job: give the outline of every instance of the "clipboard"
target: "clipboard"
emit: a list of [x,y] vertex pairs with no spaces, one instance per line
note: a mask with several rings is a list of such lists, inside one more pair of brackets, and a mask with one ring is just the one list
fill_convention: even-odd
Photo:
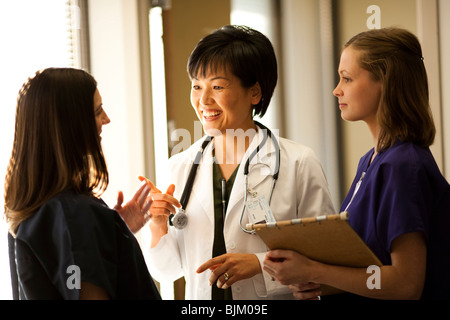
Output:
[[[370,249],[354,230],[348,222],[348,212],[344,212],[334,215],[328,215],[308,218],[288,220],[271,223],[266,223],[247,225],[247,230],[254,230],[271,250],[278,249],[294,250],[313,260],[328,264],[351,267],[367,267],[371,265],[381,266],[382,264],[378,258]],[[322,286],[323,295],[334,294],[342,291],[331,287]]]

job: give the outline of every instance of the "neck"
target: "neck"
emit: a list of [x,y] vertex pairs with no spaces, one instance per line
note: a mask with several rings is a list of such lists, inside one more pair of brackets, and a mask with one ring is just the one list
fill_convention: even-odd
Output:
[[378,144],[378,140],[380,132],[380,127],[378,124],[378,122],[374,121],[376,122],[369,123],[367,122],[368,127],[370,132],[372,136],[375,152],[375,153],[378,152],[377,148]]
[[244,131],[243,129],[231,130],[228,132],[219,136],[214,137],[215,152],[215,156],[219,164],[232,164],[236,165],[240,163],[251,142],[256,134],[256,126],[255,126]]
[[371,164],[373,160],[376,156],[378,152],[378,141],[380,130],[380,126],[379,126],[377,121],[372,122],[374,123],[369,123],[367,122],[368,127],[373,139],[374,149],[374,151],[371,159],[369,164]]

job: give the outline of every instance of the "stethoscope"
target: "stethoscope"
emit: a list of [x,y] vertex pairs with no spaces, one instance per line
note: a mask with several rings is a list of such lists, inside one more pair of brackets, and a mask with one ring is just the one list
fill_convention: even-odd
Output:
[[[176,214],[171,214],[169,218],[169,224],[178,229],[184,229],[188,222],[188,217],[186,214],[185,209],[188,203],[197,171],[198,166],[203,155],[204,151],[213,138],[212,136],[207,136],[203,142],[195,158],[190,170],[180,201],[181,207]],[[270,206],[273,193],[279,173],[280,161],[280,149],[279,144],[276,138],[273,138],[272,132],[266,127],[258,122],[254,122],[263,130],[263,139],[255,149],[249,156],[244,166],[245,187],[244,198],[244,203],[240,218],[239,224],[242,231],[251,234],[255,231],[242,227],[242,221],[246,206],[247,200],[249,166],[251,161],[266,143],[268,136],[274,143],[276,151],[276,162],[275,171],[272,177],[272,186],[268,202]],[[222,186],[222,200],[224,203],[224,189]]]

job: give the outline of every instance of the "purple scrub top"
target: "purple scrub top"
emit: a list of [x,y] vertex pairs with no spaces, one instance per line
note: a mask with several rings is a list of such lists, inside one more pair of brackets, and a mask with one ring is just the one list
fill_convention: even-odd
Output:
[[422,232],[427,242],[427,274],[423,298],[439,298],[446,299],[450,298],[450,186],[441,173],[429,149],[420,147],[412,143],[397,143],[396,145],[377,155],[370,165],[370,160],[373,154],[373,149],[360,159],[355,179],[341,207],[341,211],[347,210],[349,214],[349,223],[385,265],[391,265],[390,253],[392,241],[402,234],[413,232]]

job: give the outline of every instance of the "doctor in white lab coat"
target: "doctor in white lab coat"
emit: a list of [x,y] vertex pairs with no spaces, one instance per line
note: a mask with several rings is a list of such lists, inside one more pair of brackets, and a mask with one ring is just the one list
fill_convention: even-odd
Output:
[[[158,281],[173,281],[184,276],[186,281],[186,299],[211,299],[211,288],[209,282],[211,271],[197,273],[197,269],[211,258],[214,235],[214,212],[212,192],[212,142],[203,155],[186,209],[188,220],[187,227],[181,230],[169,226],[168,233],[162,238],[157,246],[149,250],[148,263],[152,274]],[[279,138],[280,148],[280,161],[279,177],[273,192],[270,208],[277,221],[335,213],[321,165],[312,150],[283,138]],[[225,216],[224,237],[228,253],[254,253],[261,265],[268,250],[263,241],[256,235],[246,233],[238,227],[244,203],[244,163],[262,139],[262,131],[258,127],[258,132],[252,141],[238,169]],[[243,279],[231,285],[233,299],[293,299],[292,294],[288,288],[275,281],[264,272],[247,279]],[[250,165],[248,186],[250,190],[268,198],[272,187],[272,173],[274,172],[276,153],[272,144],[269,152],[264,148]],[[201,139],[185,152],[172,157],[169,162],[170,181],[178,187],[174,195],[179,200],[191,166],[203,140]],[[250,221],[245,213],[242,222],[243,228]],[[270,137],[266,143],[272,143]]]
[[[200,139],[185,151],[172,157],[169,161],[167,181],[175,186],[175,194],[171,188],[164,194],[158,192],[156,188],[152,189],[153,202],[150,212],[152,217],[150,221],[151,242],[147,251],[147,263],[154,278],[159,281],[173,281],[184,276],[186,281],[186,299],[293,299],[289,289],[275,281],[261,269],[268,248],[257,235],[245,233],[241,228],[252,221],[246,210],[240,222],[244,204],[244,193],[247,192],[248,201],[256,199],[269,202],[278,152],[273,139],[277,139],[280,147],[279,175],[270,202],[270,210],[277,221],[335,213],[325,177],[320,163],[312,150],[291,141],[272,135],[250,162],[248,178],[248,190],[244,186],[244,172],[245,162],[263,139],[264,131],[253,120],[254,115],[264,115],[277,81],[276,58],[270,41],[262,34],[249,28],[236,26],[225,26],[202,39],[192,53],[188,63],[188,70],[192,83],[191,102],[203,126],[205,132],[213,138],[204,151],[198,167],[189,200],[185,208],[188,219],[185,229],[176,229],[168,224],[168,214],[174,213],[183,190],[192,165],[204,139]],[[214,203],[214,196],[221,193],[213,183],[213,166],[218,166],[220,178],[233,186],[226,200],[226,211],[222,222],[220,210]],[[223,237],[223,252],[213,255],[215,240]],[[230,292],[222,297],[220,292]]]

